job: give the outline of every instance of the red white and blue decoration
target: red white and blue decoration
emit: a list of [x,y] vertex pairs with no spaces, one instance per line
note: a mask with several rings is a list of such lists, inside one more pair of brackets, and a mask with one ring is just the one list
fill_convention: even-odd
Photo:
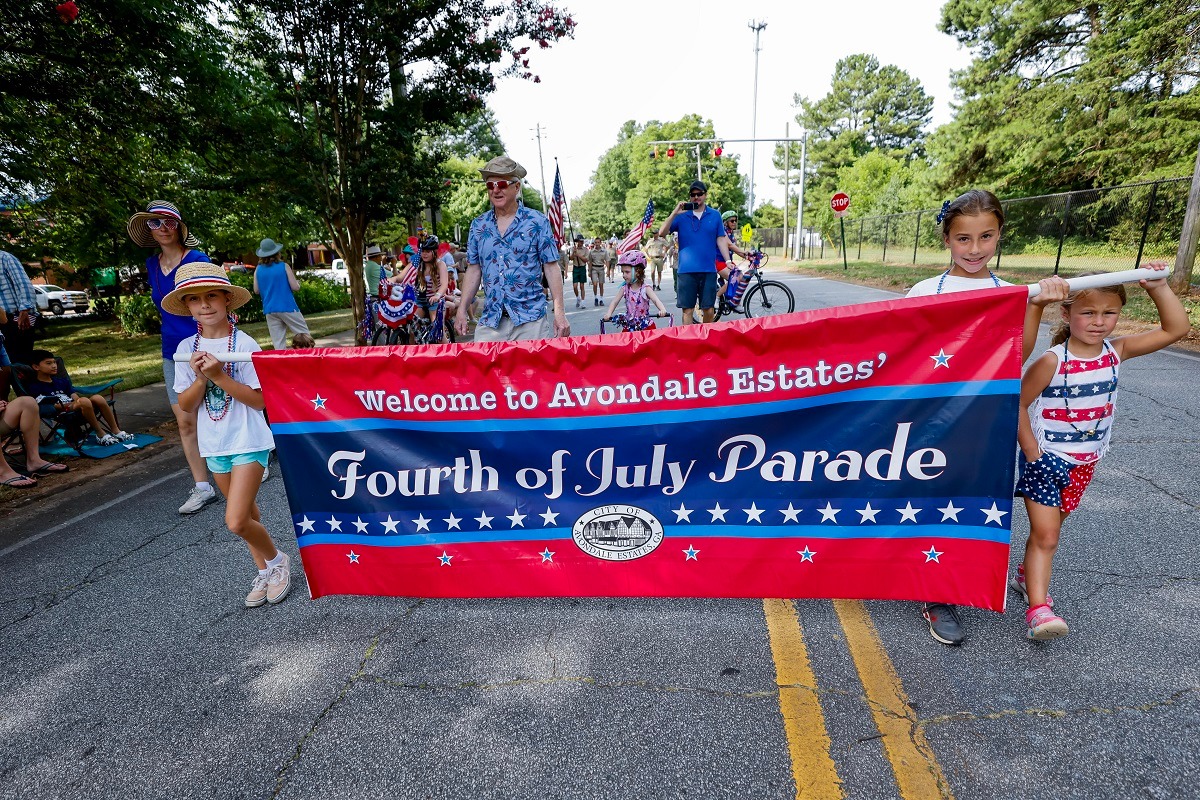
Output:
[[267,402],[303,563],[312,595],[353,594],[436,597],[587,596],[760,597],[932,600],[1003,610],[1008,563],[1025,287],[890,301],[758,319],[611,335],[527,342],[255,353],[254,360]]

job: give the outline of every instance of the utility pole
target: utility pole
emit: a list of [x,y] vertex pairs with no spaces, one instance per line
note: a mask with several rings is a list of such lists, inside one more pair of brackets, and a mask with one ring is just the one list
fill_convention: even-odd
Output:
[[[782,251],[786,259],[789,251],[788,242],[789,216],[790,196],[790,142],[784,144],[785,152],[785,174],[783,208],[783,230]],[[790,138],[790,123],[785,123],[785,139]]]
[[545,184],[544,169],[542,154],[540,122],[536,127],[536,136],[538,144],[539,162],[539,169],[541,177],[541,189],[543,208],[543,212],[547,211],[549,206],[549,201],[546,194]]
[[803,133],[801,142],[802,146],[798,203],[797,222],[796,258],[799,259],[803,244],[801,238],[804,234],[803,227],[806,162],[807,131],[806,128]]
[[[752,110],[752,132],[751,139],[756,139],[758,76],[758,55],[760,51],[760,34],[767,24],[765,21],[752,21],[747,26],[755,32],[755,44],[754,51],[755,59],[753,93]],[[755,183],[755,146],[752,142],[750,186],[748,215],[753,218],[755,199],[754,193]]]
[[1170,282],[1177,294],[1184,294],[1188,291],[1197,254],[1197,246],[1200,239],[1200,150],[1199,148],[1185,213],[1175,265]]

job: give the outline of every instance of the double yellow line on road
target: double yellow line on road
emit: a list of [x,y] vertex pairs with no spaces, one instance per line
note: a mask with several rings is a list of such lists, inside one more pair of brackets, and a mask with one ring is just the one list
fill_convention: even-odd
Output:
[[[856,601],[833,601],[863,688],[864,696],[882,740],[884,752],[892,767],[900,797],[906,800],[926,800],[939,797],[952,798],[951,791],[923,733],[911,715],[902,684],[863,605]],[[819,700],[819,693],[794,604],[788,600],[764,599],[764,610],[777,676],[781,708],[798,798],[841,798],[845,796],[830,749],[831,743]]]

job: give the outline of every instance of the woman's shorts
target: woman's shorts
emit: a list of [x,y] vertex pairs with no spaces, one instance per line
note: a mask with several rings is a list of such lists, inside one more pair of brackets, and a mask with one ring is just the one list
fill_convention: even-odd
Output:
[[693,309],[697,307],[704,309],[714,308],[716,299],[717,281],[716,271],[711,272],[698,272],[678,273],[677,307],[681,309]]
[[163,374],[170,406],[171,405],[177,405],[179,401],[177,393],[174,388],[175,378],[175,362],[169,358],[163,358]]
[[1019,462],[1020,475],[1015,494],[1042,505],[1060,509],[1067,513],[1073,512],[1078,506],[1085,491],[1093,477],[1095,464],[1076,465],[1052,453],[1044,453],[1033,462],[1029,462],[1021,452]]
[[262,450],[253,452],[221,456],[206,457],[206,462],[210,471],[216,474],[226,474],[231,472],[234,466],[258,463],[265,468],[269,465],[270,450]]

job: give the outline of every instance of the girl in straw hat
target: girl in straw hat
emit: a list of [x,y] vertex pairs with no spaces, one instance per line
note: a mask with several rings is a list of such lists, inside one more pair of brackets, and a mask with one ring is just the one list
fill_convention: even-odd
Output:
[[255,340],[238,329],[233,311],[251,299],[250,291],[231,283],[221,267],[206,263],[191,263],[178,269],[175,289],[163,298],[164,311],[182,316],[187,313],[194,321],[194,336],[179,343],[176,353],[190,355],[190,361],[176,368],[174,388],[181,408],[197,415],[198,447],[226,500],[226,523],[230,531],[245,540],[259,571],[244,602],[249,608],[282,601],[290,588],[290,559],[276,548],[263,524],[255,498],[275,442],[263,415],[264,403],[253,362],[220,362],[215,353],[256,352],[261,349]]
[[180,316],[163,309],[163,298],[175,288],[177,270],[183,265],[210,261],[199,249],[199,241],[190,232],[175,205],[165,201],[154,201],[148,204],[145,211],[136,213],[128,220],[127,228],[130,238],[140,247],[155,248],[159,251],[148,257],[145,264],[153,301],[161,314],[163,372],[169,401],[177,422],[182,448],[195,484],[187,499],[179,509],[179,514],[193,514],[217,499],[216,491],[208,481],[208,472],[199,453],[196,436],[197,415],[181,409],[174,387],[175,365],[172,358],[180,342],[191,337],[195,331],[195,323],[185,310]]

